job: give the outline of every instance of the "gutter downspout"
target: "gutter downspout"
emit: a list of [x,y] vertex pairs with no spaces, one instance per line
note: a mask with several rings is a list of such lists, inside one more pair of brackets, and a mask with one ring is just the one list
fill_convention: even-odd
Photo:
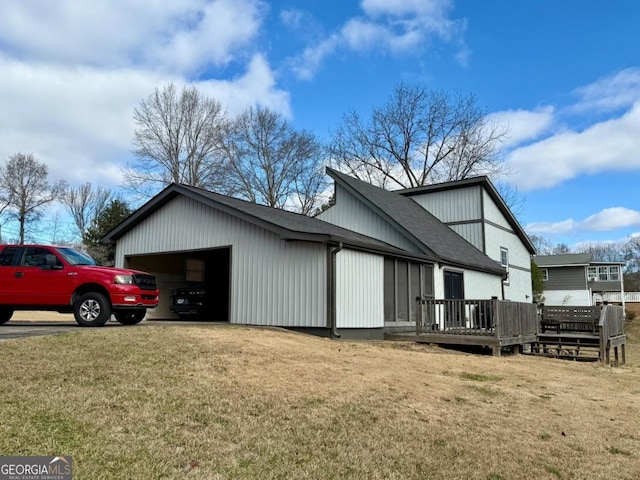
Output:
[[336,263],[337,265],[336,259],[337,255],[343,248],[343,243],[339,242],[337,246],[329,249],[328,264],[328,289],[327,289],[329,309],[329,325],[331,338],[340,338],[340,335],[337,330],[337,313],[336,290],[336,270],[337,272]]

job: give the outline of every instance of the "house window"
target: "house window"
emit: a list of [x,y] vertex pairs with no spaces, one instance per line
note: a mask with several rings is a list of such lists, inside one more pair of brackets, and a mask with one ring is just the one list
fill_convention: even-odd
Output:
[[619,273],[619,267],[617,266],[610,266],[609,269],[609,280],[614,281],[619,281],[620,278]]
[[601,281],[607,281],[608,279],[608,267],[604,266],[600,266],[599,268],[598,266],[598,280]]
[[544,281],[548,281],[548,268],[547,270],[546,268],[541,270],[542,272],[542,280]]
[[504,247],[501,247],[500,252],[500,257],[501,265],[505,268],[507,275],[507,277],[504,283],[508,283],[509,281],[508,272],[509,274],[509,266],[508,249]]
[[588,281],[620,281],[620,266],[599,266],[597,267],[588,267]]

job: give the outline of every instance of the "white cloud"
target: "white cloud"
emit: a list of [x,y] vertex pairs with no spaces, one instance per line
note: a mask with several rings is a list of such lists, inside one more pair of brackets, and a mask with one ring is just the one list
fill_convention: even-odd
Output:
[[[54,179],[62,178],[73,184],[89,181],[95,184],[115,186],[121,183],[121,167],[131,156],[130,151],[134,128],[132,113],[135,106],[155,89],[173,81],[177,84],[187,83],[180,77],[133,69],[106,70],[94,67],[69,67],[65,65],[55,66],[39,63],[27,63],[0,57],[0,92],[3,107],[0,111],[0,159],[5,159],[16,152],[33,153],[49,166],[50,176]],[[277,88],[273,74],[266,60],[256,55],[249,63],[244,74],[232,80],[209,80],[195,83],[203,94],[217,98],[234,114],[253,104],[265,105],[287,116],[291,114],[288,93]]]
[[543,222],[531,223],[526,226],[526,230],[535,234],[566,235],[581,232],[601,232],[614,231],[618,229],[633,227],[640,227],[640,211],[633,210],[623,207],[610,207],[579,221],[569,219],[558,222]]
[[507,138],[503,141],[502,148],[509,148],[540,137],[543,134],[547,133],[554,123],[554,107],[548,106],[533,111],[521,110],[509,110],[493,113],[487,116],[487,121],[497,123],[501,128],[505,128],[508,132]]
[[265,4],[260,0],[186,0],[167,2],[163,0],[112,0],[108,2],[93,2],[33,0],[28,2],[4,2],[0,8],[0,43],[15,57],[55,63],[118,67],[143,65],[147,68],[177,68],[186,73],[195,71],[207,65],[224,65],[238,48],[245,46],[254,38],[259,28]]
[[584,219],[580,224],[580,229],[588,231],[609,231],[621,228],[635,227],[640,226],[640,212],[622,207],[607,208],[599,212]]
[[[87,181],[112,187],[121,184],[121,166],[130,159],[134,126],[132,116],[133,110],[143,98],[170,82],[195,85],[206,95],[216,97],[232,115],[254,104],[264,105],[287,116],[291,116],[289,93],[278,88],[272,69],[264,57],[255,53],[254,41],[266,13],[266,2],[262,0],[183,0],[171,2],[156,0],[93,2],[33,0],[28,2],[2,2],[0,10],[0,160],[18,152],[33,153],[48,165],[52,180],[62,178],[73,184]],[[201,70],[214,66],[223,66],[233,61],[235,69],[242,72],[233,78],[193,80]]]
[[576,89],[575,93],[581,97],[577,104],[572,106],[569,110],[573,112],[580,113],[586,111],[598,111],[605,112],[630,107],[640,99],[640,68],[636,67],[623,70],[614,74],[599,80],[589,85]]
[[341,48],[357,52],[380,51],[395,54],[422,48],[434,37],[448,42],[454,40],[459,43],[461,48],[455,58],[463,65],[468,63],[470,52],[462,42],[461,35],[466,28],[466,22],[462,20],[453,20],[449,18],[449,13],[452,8],[452,0],[363,0],[360,5],[364,15],[349,19],[335,32],[320,39],[292,61],[294,73],[300,78],[305,79],[312,78],[320,67],[324,59]]
[[285,9],[280,12],[279,17],[281,22],[286,26],[290,28],[297,29],[303,27],[308,19],[308,14],[301,10],[297,9]]
[[606,171],[627,171],[640,169],[640,134],[640,102],[622,116],[595,124],[582,131],[564,131],[545,139],[512,151],[506,157],[506,164],[514,174],[507,180],[523,192],[552,187],[581,174],[595,174]]
[[275,76],[266,59],[261,55],[255,55],[250,61],[244,74],[231,80],[220,80],[212,79],[195,83],[199,90],[206,95],[219,99],[226,107],[229,113],[234,115],[251,106],[256,105],[265,106],[290,118],[292,114],[290,107],[290,96],[288,92],[277,88]]

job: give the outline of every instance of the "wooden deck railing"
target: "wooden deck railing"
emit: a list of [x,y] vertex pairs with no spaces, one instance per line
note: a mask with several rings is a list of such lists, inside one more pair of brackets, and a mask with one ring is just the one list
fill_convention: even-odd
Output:
[[418,298],[420,316],[417,325],[417,334],[426,333],[433,333],[457,335],[477,335],[503,337],[515,337],[521,335],[536,335],[538,327],[537,313],[535,304],[496,300],[435,300]]
[[618,349],[620,348],[622,353],[622,364],[626,363],[626,337],[624,333],[624,309],[622,306],[610,305],[606,305],[602,307],[599,324],[600,334],[600,357],[602,362],[606,364],[610,364],[610,353],[613,348],[615,359],[615,366],[619,365]]

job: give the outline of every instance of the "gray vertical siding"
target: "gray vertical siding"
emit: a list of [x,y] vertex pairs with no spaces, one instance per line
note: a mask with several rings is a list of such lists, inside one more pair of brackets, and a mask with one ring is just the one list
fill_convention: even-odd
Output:
[[472,221],[476,221],[482,219],[482,194],[483,190],[481,186],[472,186],[472,187],[432,192],[420,195],[414,195],[410,197],[433,215],[444,223]]
[[242,324],[307,327],[323,327],[327,326],[326,267],[326,246],[319,244],[284,241],[273,233],[185,197],[177,197],[147,218],[117,241],[116,259],[117,265],[124,265],[124,256],[202,249],[231,246],[230,322]]
[[405,236],[345,189],[339,185],[336,185],[336,204],[331,207],[317,216],[317,218],[333,224],[383,241],[413,253],[422,253],[421,249]]
[[337,328],[382,328],[384,324],[384,291],[383,287],[384,275],[384,258],[379,255],[365,253],[344,249],[337,254],[336,288],[337,322]]
[[466,223],[454,225],[450,225],[450,228],[454,230],[455,232],[477,248],[479,250],[483,252],[485,251],[485,244],[483,235],[482,222],[477,222],[475,223]]

